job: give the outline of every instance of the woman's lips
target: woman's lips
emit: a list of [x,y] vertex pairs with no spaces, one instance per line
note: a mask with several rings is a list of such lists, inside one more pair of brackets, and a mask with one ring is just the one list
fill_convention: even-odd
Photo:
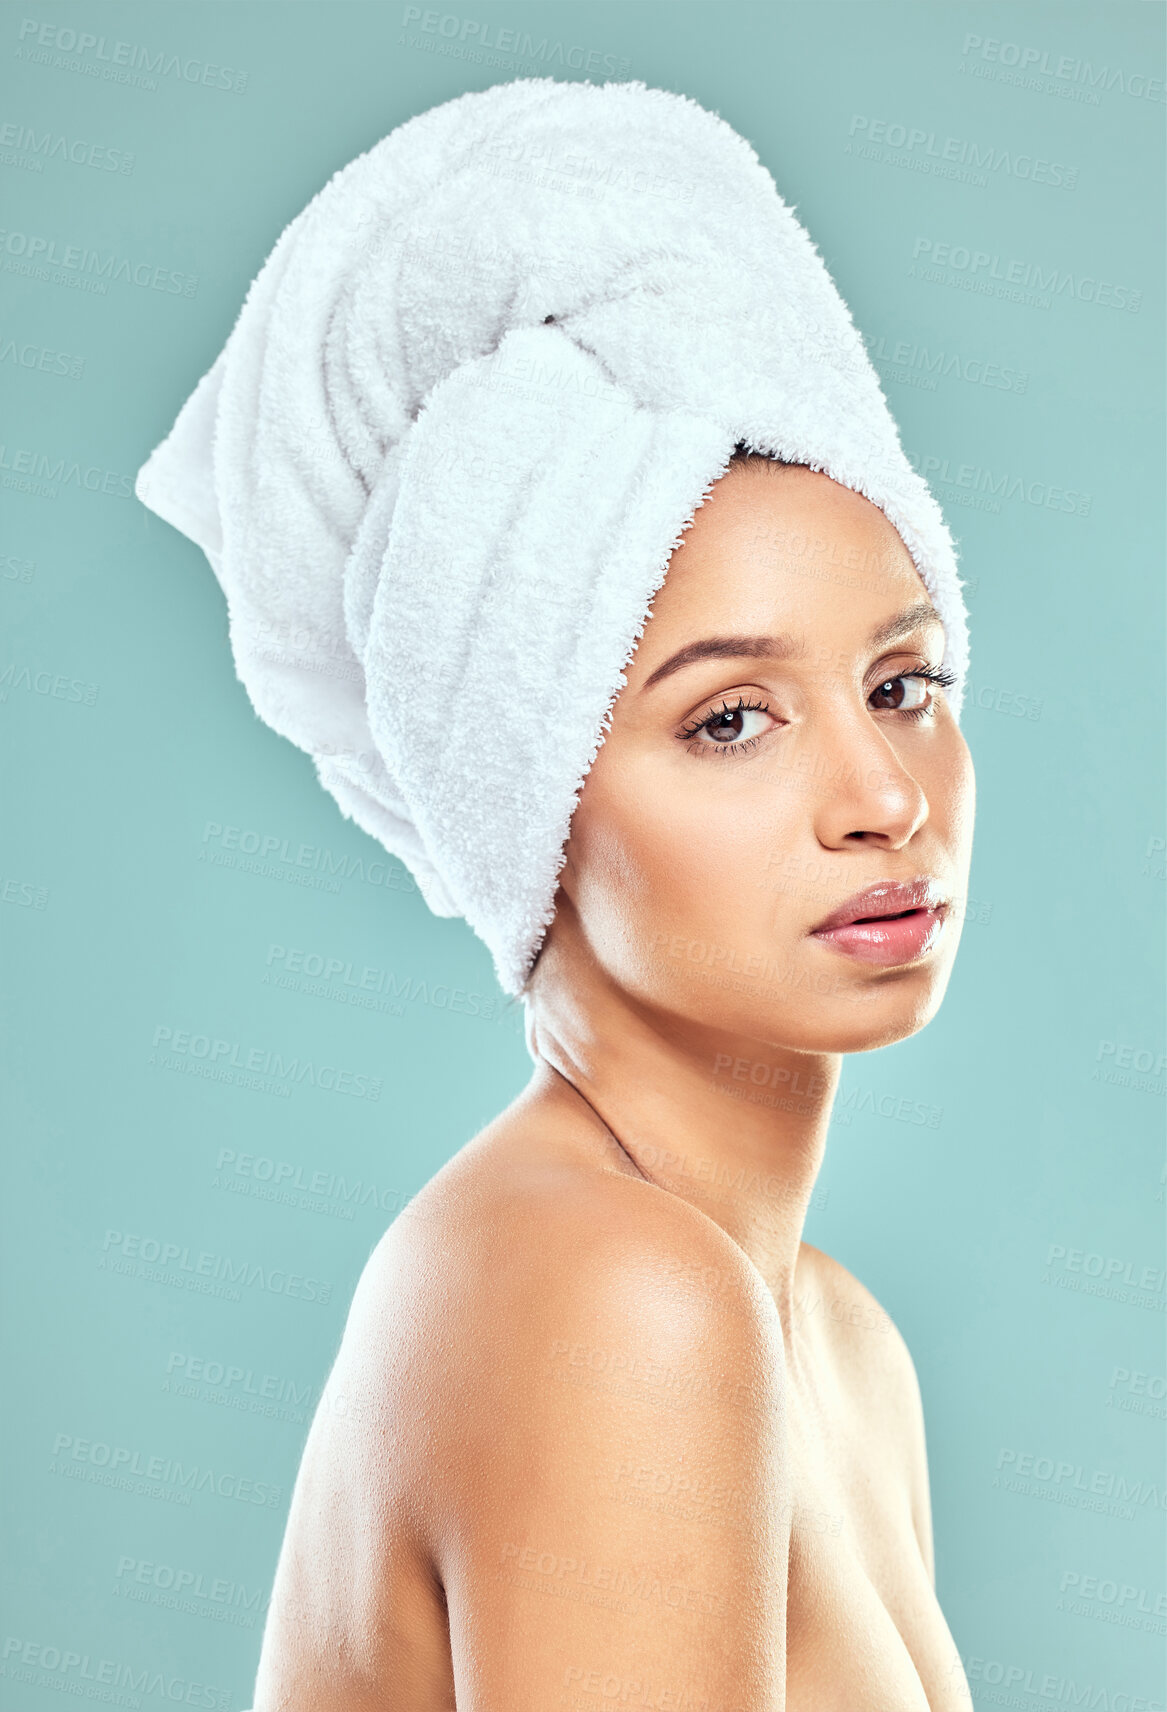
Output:
[[927,877],[909,883],[883,882],[851,898],[811,932],[811,937],[845,955],[880,966],[895,966],[915,961],[933,948],[942,932],[947,906],[935,881]]

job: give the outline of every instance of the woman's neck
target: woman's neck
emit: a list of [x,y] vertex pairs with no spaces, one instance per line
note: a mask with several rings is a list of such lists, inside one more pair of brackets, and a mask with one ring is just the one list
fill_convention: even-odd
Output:
[[528,1031],[538,1068],[530,1092],[536,1100],[583,1101],[645,1178],[690,1202],[719,1225],[748,1255],[773,1293],[789,1345],[794,1319],[794,1273],[809,1203],[824,1153],[830,1113],[842,1063],[838,1054],[812,1054],[719,1032],[675,1016],[652,1012],[614,985],[589,955],[569,955],[549,942],[528,998]]

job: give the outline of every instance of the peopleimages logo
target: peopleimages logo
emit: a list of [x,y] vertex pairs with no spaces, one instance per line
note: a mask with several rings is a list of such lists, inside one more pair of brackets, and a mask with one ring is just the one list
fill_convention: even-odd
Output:
[[1141,1414],[1161,1419],[1167,1418],[1167,1376],[1153,1374],[1122,1365],[1114,1367],[1104,1406],[1125,1412]]
[[977,174],[982,185],[988,183],[983,173],[990,172],[1059,188],[1073,189],[1077,184],[1078,168],[1030,154],[948,135],[938,142],[936,132],[919,126],[854,113],[848,136],[913,157],[920,151],[913,164],[940,166],[950,165],[970,167]]
[[[1163,1702],[1143,1696],[1114,1690],[1092,1680],[1071,1678],[1062,1674],[969,1654],[963,1661],[968,1680],[1040,1697],[1057,1706],[1087,1709],[1091,1712],[1164,1712]],[[1002,1704],[1017,1704],[1005,1699]]]
[[103,171],[116,171],[127,175],[133,173],[135,161],[134,153],[48,131],[41,134],[30,126],[9,121],[0,125],[0,147],[12,150],[27,158],[34,170],[43,171],[44,160],[57,159]]
[[[1089,516],[1092,506],[1092,494],[1031,478],[1024,475],[967,462],[960,462],[937,455],[915,455],[909,452],[908,457],[914,468],[930,483],[942,483],[958,490],[986,495],[994,501],[1015,500],[1043,509],[1085,517]],[[944,497],[959,497],[959,493]]]
[[1164,80],[1108,64],[1096,65],[1091,61],[1012,41],[968,33],[963,40],[961,70],[965,70],[970,58],[1006,68],[1032,78],[1043,76],[1081,87],[1097,99],[1097,91],[1114,91],[1160,104],[1165,100]]
[[894,372],[892,378],[901,379],[900,371],[917,373],[916,384],[927,390],[937,390],[937,378],[955,378],[971,384],[1019,394],[1027,392],[1029,373],[984,358],[968,356],[950,349],[929,347],[907,339],[900,339],[894,343],[880,334],[869,339],[866,348],[873,363],[890,365]]
[[397,1214],[412,1197],[406,1192],[357,1177],[351,1178],[331,1170],[308,1170],[290,1161],[223,1148],[218,1153],[212,1186],[317,1211],[323,1204],[338,1217],[352,1219],[356,1208],[370,1207]]
[[[1084,1465],[1040,1453],[1003,1448],[998,1451],[996,1470],[1054,1490],[1115,1500],[1124,1505],[1137,1505],[1155,1509],[1167,1507],[1167,1490],[1155,1482],[1127,1478],[1112,1470],[1087,1470]],[[995,1478],[994,1485],[1002,1484]]]
[[224,1608],[207,1612],[221,1618],[229,1611],[243,1612],[249,1620],[247,1626],[265,1609],[268,1601],[261,1588],[248,1589],[246,1585],[229,1579],[129,1555],[122,1555],[118,1559],[114,1592],[119,1596],[136,1597],[134,1588],[125,1586],[127,1582],[158,1592],[174,1595],[180,1609],[198,1611],[198,1606]]
[[835,1110],[834,1120],[844,1125],[851,1123],[853,1114],[868,1113],[904,1123],[938,1129],[942,1124],[943,1108],[904,1096],[881,1094],[869,1089],[848,1088],[841,1091]]
[[[104,293],[109,280],[118,280],[138,287],[191,297],[197,294],[198,276],[141,260],[70,244],[58,245],[57,238],[0,228],[0,247],[5,257],[19,258],[21,266],[17,267],[5,261],[6,270],[30,273],[39,278],[46,278],[48,269],[69,270],[74,277],[90,282],[93,288]],[[69,278],[68,271],[60,277]]]
[[[267,955],[263,983],[376,1009],[384,1009],[383,1000],[419,1001],[439,1009],[498,1022],[508,1022],[513,1013],[499,995],[482,995],[469,989],[357,963],[344,958],[271,943]],[[403,1014],[399,1006],[390,1014]]]
[[27,369],[73,379],[81,379],[84,369],[84,358],[49,347],[39,346],[27,341],[19,344],[14,338],[0,338],[0,363],[7,363]]
[[1119,1611],[1127,1611],[1167,1618],[1167,1593],[1152,1594],[1148,1589],[1077,1571],[1067,1571],[1061,1576],[1058,1593],[1070,1592],[1083,1600],[1091,1600]]
[[8,1635],[3,1641],[0,1675],[11,1681],[26,1682],[77,1697],[138,1707],[142,1695],[152,1695],[207,1712],[227,1712],[234,1700],[229,1691],[149,1667],[140,1667],[57,1644]]
[[369,884],[399,891],[417,891],[416,883],[401,862],[384,854],[370,858],[296,841],[278,833],[264,833],[254,829],[206,821],[198,860],[285,880],[294,876],[302,883],[338,891],[340,880],[355,878]]
[[1134,313],[1141,309],[1142,292],[1133,288],[1031,261],[924,236],[917,236],[913,242],[912,261],[921,265],[921,277],[927,277],[927,268],[951,270],[980,290],[992,293],[995,287],[1019,288],[1050,297],[1068,297],[1097,306]]
[[[447,52],[456,47],[462,50],[457,56],[477,60],[483,58],[480,50],[530,61],[542,68],[554,66],[591,73],[602,70],[612,77],[628,70],[629,61],[609,53],[543,37],[539,38],[512,28],[498,28],[487,22],[407,5],[402,16],[403,30],[415,26],[427,34],[444,39]],[[432,46],[412,41],[408,45]],[[487,63],[499,63],[492,57]]]
[[[46,497],[55,497],[60,486],[73,485],[79,489],[115,497],[131,498],[133,477],[127,474],[105,470],[98,466],[82,467],[77,460],[68,460],[63,456],[33,449],[12,447],[0,442],[0,479],[6,487],[12,486],[36,490]],[[28,478],[25,482],[9,478]]]
[[1048,1245],[1045,1264],[1047,1268],[1056,1268],[1071,1274],[1079,1274],[1109,1284],[1121,1284],[1143,1292],[1162,1293],[1167,1283],[1167,1269],[1155,1266],[1147,1266],[1137,1269],[1135,1263],[1123,1257],[1107,1256],[1100,1252],[1074,1248],[1058,1243],[1052,1243]]
[[162,1387],[165,1391],[171,1383],[188,1382],[208,1385],[218,1391],[237,1394],[259,1401],[289,1403],[301,1408],[312,1407],[318,1398],[318,1389],[313,1384],[296,1382],[277,1375],[258,1374],[252,1369],[180,1351],[171,1351],[165,1365],[166,1381]]
[[29,666],[11,662],[0,670],[0,703],[6,702],[10,689],[24,689],[31,693],[89,706],[96,704],[101,686],[46,670],[33,671]]
[[234,1081],[238,1075],[270,1079],[278,1087],[311,1086],[321,1090],[374,1101],[380,1100],[383,1079],[293,1056],[285,1057],[275,1050],[256,1047],[246,1048],[242,1044],[196,1032],[160,1025],[154,1030],[150,1063],[166,1069],[179,1069],[215,1080]]
[[230,1299],[239,1300],[237,1284],[296,1299],[327,1304],[331,1299],[331,1283],[281,1269],[211,1251],[192,1251],[190,1246],[153,1236],[106,1229],[98,1264],[104,1269],[121,1270],[119,1262],[136,1263],[125,1268],[132,1274],[150,1281],[173,1283],[188,1289],[202,1290],[206,1281],[226,1287],[221,1291],[206,1287],[203,1294],[224,1294]]
[[1146,1048],[1140,1049],[1129,1043],[1119,1043],[1112,1040],[1103,1040],[1098,1043],[1095,1066],[1090,1079],[1104,1083],[1162,1095],[1165,1090],[1164,1076],[1167,1069],[1167,1055],[1161,1051]]
[[105,36],[24,17],[19,26],[17,56],[29,62],[52,64],[109,80],[132,83],[151,89],[156,88],[153,77],[173,77],[180,81],[242,94],[247,87],[248,73],[122,40],[108,42]]
[[147,1456],[138,1449],[61,1433],[54,1436],[50,1473],[82,1478],[94,1477],[94,1483],[108,1484],[132,1491],[145,1489],[145,1495],[153,1496],[152,1488],[171,1491],[179,1503],[189,1504],[192,1493],[209,1493],[228,1500],[274,1508],[279,1504],[282,1488],[162,1456]]

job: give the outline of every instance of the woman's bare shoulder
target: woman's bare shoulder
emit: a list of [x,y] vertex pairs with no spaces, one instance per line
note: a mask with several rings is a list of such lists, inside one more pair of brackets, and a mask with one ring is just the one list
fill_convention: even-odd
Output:
[[529,1122],[494,1127],[467,1145],[408,1203],[371,1255],[357,1293],[395,1312],[407,1300],[414,1316],[441,1313],[448,1333],[506,1342],[517,1358],[536,1329],[546,1329],[547,1316],[584,1308],[592,1318],[660,1315],[670,1319],[683,1302],[691,1324],[700,1315],[768,1324],[774,1313],[772,1300],[738,1245],[698,1209],[603,1155],[552,1136],[545,1144]]
[[345,1367],[361,1371],[361,1393],[390,1416],[425,1399],[442,1425],[423,1448],[430,1473],[436,1457],[462,1459],[510,1411],[515,1396],[605,1379],[651,1394],[653,1386],[694,1386],[697,1370],[722,1373],[739,1399],[749,1392],[769,1401],[783,1369],[781,1333],[773,1300],[737,1244],[700,1211],[659,1187],[554,1139],[542,1147],[536,1134],[496,1134],[484,1144],[470,1143],[407,1205],[371,1255],[356,1292],[342,1350]]

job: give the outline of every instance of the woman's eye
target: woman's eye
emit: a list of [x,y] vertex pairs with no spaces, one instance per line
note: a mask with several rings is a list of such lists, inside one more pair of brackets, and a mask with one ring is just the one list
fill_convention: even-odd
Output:
[[928,681],[915,675],[902,675],[886,680],[873,691],[871,700],[879,709],[906,712],[924,711],[929,704]]
[[733,708],[725,707],[702,722],[692,735],[707,746],[723,747],[758,739],[773,723],[772,718],[764,708],[740,706]]

